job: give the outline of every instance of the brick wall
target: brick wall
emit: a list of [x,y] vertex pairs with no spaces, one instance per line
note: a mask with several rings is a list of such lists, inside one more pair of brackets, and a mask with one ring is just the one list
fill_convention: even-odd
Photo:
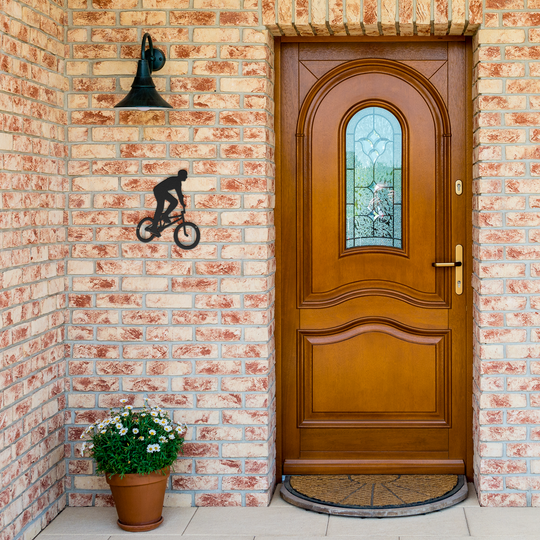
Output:
[[[0,448],[0,469],[2,473],[0,539],[31,538],[63,507],[64,420],[68,426],[69,505],[111,505],[103,480],[93,474],[92,461],[79,455],[78,437],[83,427],[125,397],[138,406],[145,395],[191,425],[185,456],[179,460],[168,494],[168,505],[266,505],[275,475],[273,217],[274,168],[273,95],[273,39],[261,26],[262,19],[273,34],[429,34],[472,34],[481,26],[474,38],[474,269],[475,311],[474,397],[475,479],[482,505],[540,505],[540,299],[540,234],[540,34],[536,0],[494,0],[440,3],[425,11],[426,2],[388,4],[374,11],[375,2],[319,3],[235,0],[69,0],[67,11],[53,0],[28,3],[0,0],[0,157],[2,294]],[[170,235],[146,245],[135,240],[135,224],[154,209],[152,186],[181,167],[190,171],[186,188],[189,218],[201,226],[202,243],[192,252],[177,249]],[[143,32],[148,31],[169,60],[153,80],[175,110],[144,113],[112,109],[130,87]],[[64,392],[64,258],[68,255],[69,322],[67,340],[69,393]],[[65,131],[71,152],[65,171]]]
[[67,88],[64,73],[64,26],[65,10],[62,1],[21,2],[13,0],[2,0],[0,4],[0,264],[0,314],[1,318],[0,351],[0,539],[7,540],[17,537],[32,538],[65,506],[64,483],[65,472],[64,457],[65,362],[64,345],[66,228],[64,224],[65,194],[68,187],[65,168],[66,162],[64,93]]
[[540,419],[540,335],[538,328],[540,321],[540,236],[538,232],[540,215],[540,62],[540,40],[538,2],[529,0],[526,7],[524,0],[485,0],[484,27],[474,39],[475,78],[474,189],[474,227],[475,353],[474,366],[475,446],[476,450],[475,473],[481,504],[491,506],[540,506],[540,458]]
[[397,4],[383,0],[313,1],[263,0],[263,21],[274,35],[369,35],[473,35],[474,67],[473,78],[474,134],[473,171],[474,213],[473,217],[474,359],[474,423],[475,483],[483,506],[540,506],[540,312],[540,121],[540,2],[536,0],[499,0],[435,2],[399,0]]
[[[173,412],[175,419],[190,424],[185,453],[172,476],[166,505],[267,505],[274,477],[274,280],[273,179],[274,175],[273,92],[273,39],[259,26],[260,14],[256,0],[70,0],[67,72],[71,81],[68,99],[70,157],[68,167],[71,185],[69,197],[69,376],[71,381],[69,442],[70,506],[111,505],[111,498],[103,478],[94,477],[92,461],[80,457],[78,439],[82,429],[124,398],[139,406],[144,396]],[[201,243],[192,252],[179,249],[173,242],[171,229],[160,239],[144,245],[136,239],[135,224],[154,210],[153,185],[182,168],[190,172],[185,187],[189,220],[201,226]],[[153,76],[157,87],[175,109],[167,112],[137,112],[112,109],[131,87],[144,31],[167,56],[165,68]]]

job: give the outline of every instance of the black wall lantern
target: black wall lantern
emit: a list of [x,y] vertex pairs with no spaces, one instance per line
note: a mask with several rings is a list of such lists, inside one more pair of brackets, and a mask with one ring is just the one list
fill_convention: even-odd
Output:
[[[145,33],[142,40],[141,53],[141,58],[138,62],[137,72],[130,91],[126,97],[115,106],[117,108],[125,108],[143,110],[174,108],[159,95],[153,82],[151,75],[153,71],[158,71],[163,68],[166,60],[162,51],[158,49],[154,49],[151,37],[148,33]],[[145,43],[148,38],[149,49],[145,49]]]

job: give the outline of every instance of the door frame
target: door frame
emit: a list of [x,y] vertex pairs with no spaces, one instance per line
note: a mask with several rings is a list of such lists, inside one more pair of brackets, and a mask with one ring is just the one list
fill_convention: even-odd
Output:
[[282,177],[281,173],[282,157],[281,115],[283,99],[281,95],[281,43],[308,43],[395,42],[466,41],[466,70],[467,98],[466,117],[467,134],[465,143],[467,156],[466,175],[463,194],[466,198],[466,236],[465,257],[466,267],[471,271],[465,277],[464,293],[467,297],[467,341],[466,345],[467,355],[467,378],[466,398],[468,403],[467,412],[467,444],[465,465],[467,480],[472,481],[474,473],[473,468],[474,449],[473,438],[473,291],[471,280],[473,274],[472,237],[473,230],[472,221],[473,133],[472,74],[473,69],[472,46],[472,38],[463,36],[445,36],[422,37],[418,36],[405,37],[383,36],[376,37],[362,36],[334,37],[274,37],[275,57],[275,84],[274,88],[276,149],[275,154],[275,209],[276,253],[275,343],[276,349],[276,464],[277,483],[281,482],[283,460],[282,383],[282,352],[281,329],[283,309],[283,288],[281,267],[283,261],[282,250],[283,246],[281,233],[282,229]]

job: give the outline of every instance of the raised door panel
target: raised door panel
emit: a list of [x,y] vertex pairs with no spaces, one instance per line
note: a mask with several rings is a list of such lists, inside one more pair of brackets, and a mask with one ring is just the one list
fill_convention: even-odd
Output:
[[392,425],[406,427],[448,427],[449,396],[447,359],[449,355],[450,332],[446,330],[419,330],[401,327],[383,320],[375,321],[367,320],[350,328],[328,331],[299,331],[300,380],[302,384],[297,410],[302,411],[298,425],[305,427],[318,427],[342,425],[357,426]]
[[447,456],[448,442],[448,431],[437,429],[409,429],[393,430],[372,428],[356,429],[344,429],[336,428],[331,430],[323,437],[314,430],[302,430],[302,454],[314,459],[321,457],[326,453],[331,452],[334,459],[346,459],[347,457],[355,459],[385,459],[401,457],[401,459],[412,459],[417,458],[419,454],[423,454],[428,458],[435,459]]
[[[300,151],[303,194],[298,201],[302,227],[299,237],[299,305],[306,308],[329,307],[363,295],[394,296],[406,302],[423,307],[449,307],[451,274],[438,272],[431,266],[432,262],[450,256],[450,241],[447,227],[449,211],[445,195],[448,179],[444,166],[448,125],[442,103],[436,99],[437,91],[413,69],[395,62],[388,61],[374,63],[362,62],[357,66],[341,66],[326,76],[332,80],[326,84],[322,80],[317,90],[310,93],[306,99],[308,103]],[[370,108],[388,111],[400,123],[402,135],[401,240],[392,246],[372,246],[350,247],[346,223],[347,194],[346,131],[352,117]],[[376,132],[371,138],[377,143],[382,139]]]

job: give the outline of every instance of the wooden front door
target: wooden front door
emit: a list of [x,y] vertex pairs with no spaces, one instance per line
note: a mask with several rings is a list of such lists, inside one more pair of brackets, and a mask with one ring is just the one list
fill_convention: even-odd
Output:
[[[281,43],[281,150],[279,211],[281,322],[281,426],[283,474],[347,473],[465,473],[470,425],[470,328],[467,307],[471,270],[467,247],[470,191],[467,146],[467,49],[465,41],[433,41],[427,42]],[[454,263],[458,257],[463,265],[434,267],[431,263]]]

